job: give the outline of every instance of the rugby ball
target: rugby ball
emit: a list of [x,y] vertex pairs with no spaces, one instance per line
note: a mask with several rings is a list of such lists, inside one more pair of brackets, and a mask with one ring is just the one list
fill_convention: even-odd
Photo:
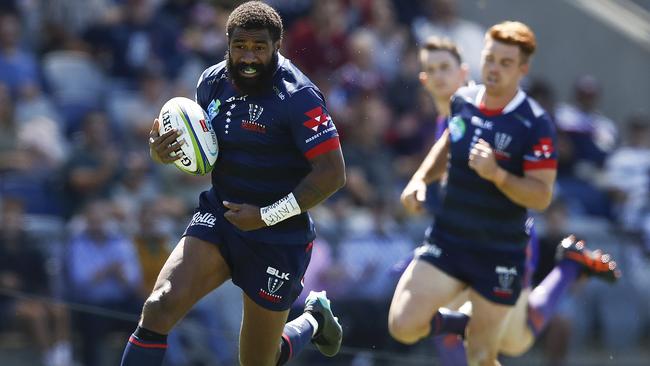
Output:
[[182,171],[194,175],[204,175],[212,171],[218,155],[218,144],[216,134],[206,113],[199,104],[190,99],[183,97],[174,97],[164,104],[160,112],[159,119],[160,126],[159,133],[161,135],[175,128],[182,133],[176,139],[180,144],[180,148],[171,154],[181,156],[173,163]]

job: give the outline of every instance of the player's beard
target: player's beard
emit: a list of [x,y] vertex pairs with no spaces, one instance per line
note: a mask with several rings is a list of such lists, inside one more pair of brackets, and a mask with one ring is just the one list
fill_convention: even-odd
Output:
[[[226,52],[227,68],[229,77],[240,92],[245,95],[258,95],[263,94],[271,90],[272,81],[278,60],[278,53],[274,52],[273,56],[268,64],[255,63],[251,64],[240,63],[234,64],[228,52]],[[247,66],[252,66],[259,72],[255,77],[245,77],[240,74],[241,70]]]

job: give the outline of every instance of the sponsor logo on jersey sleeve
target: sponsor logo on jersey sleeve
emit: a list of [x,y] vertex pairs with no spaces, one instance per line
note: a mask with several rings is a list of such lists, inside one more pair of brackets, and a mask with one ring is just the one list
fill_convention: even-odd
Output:
[[449,123],[449,130],[452,142],[456,142],[460,140],[464,135],[466,131],[466,126],[465,122],[462,118],[458,116],[454,116]]
[[540,138],[538,144],[533,146],[533,153],[536,158],[543,158],[547,159],[550,158],[554,150],[552,139],[549,137],[543,137],[545,138]]
[[304,126],[316,132],[320,126],[328,126],[331,121],[331,117],[325,112],[321,106],[319,106],[308,111],[304,113],[310,119],[302,123]]

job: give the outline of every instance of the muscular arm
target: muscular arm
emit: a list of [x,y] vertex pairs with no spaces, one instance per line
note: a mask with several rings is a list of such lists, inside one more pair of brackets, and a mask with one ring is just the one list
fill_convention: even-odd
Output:
[[449,132],[446,128],[441,137],[433,146],[401,194],[400,199],[405,208],[412,213],[418,213],[424,211],[423,204],[426,198],[426,193],[427,185],[435,181],[440,180],[446,170],[450,141]]
[[[343,186],[346,180],[344,162],[340,147],[322,154],[309,160],[312,167],[311,172],[307,174],[297,186],[292,193],[300,209],[298,212],[295,204],[285,198],[268,207],[280,207],[280,211],[269,214],[274,224],[294,215],[306,211],[320,203]],[[224,206],[229,210],[223,215],[226,219],[242,230],[246,231],[258,229],[267,225],[263,220],[262,215],[263,208],[247,204],[241,204],[224,201]]]
[[414,174],[412,179],[421,179],[427,184],[440,180],[443,174],[445,173],[448,160],[448,155],[450,144],[449,129],[445,129],[442,135],[432,147],[418,169]]
[[537,169],[525,171],[524,176],[522,177],[511,174],[497,164],[494,153],[490,145],[482,139],[480,139],[471,149],[468,163],[471,169],[474,169],[479,176],[495,184],[497,188],[505,194],[512,201],[524,207],[542,211],[547,208],[551,201],[552,197],[553,187],[556,176],[556,169]]
[[514,202],[525,207],[541,211],[545,210],[551,202],[556,173],[556,169],[544,169],[527,171],[523,177],[520,177],[509,173],[502,168],[498,168],[494,181],[495,185],[509,198]]
[[322,202],[328,197],[344,186],[346,180],[344,159],[340,147],[336,149],[318,156],[310,160],[312,170],[298,185],[294,190],[293,193],[302,211],[306,211]]

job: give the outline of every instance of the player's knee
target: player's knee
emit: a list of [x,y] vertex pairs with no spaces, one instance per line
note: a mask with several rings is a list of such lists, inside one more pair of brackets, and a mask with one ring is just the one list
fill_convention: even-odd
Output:
[[475,344],[473,345],[469,341],[466,348],[468,365],[473,366],[482,366],[486,365],[493,366],[497,360],[498,354],[497,350],[490,347],[486,345],[479,345]]
[[390,335],[396,340],[401,343],[410,345],[416,343],[422,336],[423,330],[418,327],[411,321],[410,321],[404,317],[390,317],[388,326]]
[[155,323],[155,328],[169,330],[173,327],[176,319],[173,315],[180,296],[174,292],[172,292],[170,286],[162,286],[154,290],[144,303],[142,315],[144,326]]
[[517,357],[522,355],[528,351],[531,347],[533,345],[534,339],[531,335],[528,334],[524,335],[519,335],[516,337],[508,337],[506,334],[506,337],[502,339],[500,346],[499,352],[504,355],[511,357]]

